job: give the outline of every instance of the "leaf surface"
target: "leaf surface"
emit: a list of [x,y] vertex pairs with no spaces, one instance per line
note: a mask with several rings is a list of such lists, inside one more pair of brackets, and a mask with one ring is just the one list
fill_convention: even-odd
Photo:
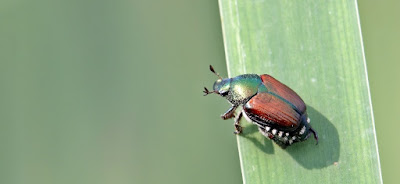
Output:
[[237,137],[243,179],[244,183],[382,183],[379,159],[364,54],[357,7],[357,2],[348,0],[337,1],[241,0],[219,0],[221,19],[222,23],[228,73],[230,77],[246,73],[269,74],[290,87],[300,95],[307,105],[307,109],[313,128],[319,133],[320,141],[317,146],[312,138],[304,142],[293,145],[284,150],[261,135],[255,126],[249,123],[241,122],[244,126],[243,134]]

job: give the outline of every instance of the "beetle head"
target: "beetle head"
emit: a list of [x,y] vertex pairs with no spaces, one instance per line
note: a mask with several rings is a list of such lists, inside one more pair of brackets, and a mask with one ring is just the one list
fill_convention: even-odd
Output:
[[215,93],[220,95],[224,97],[225,96],[228,94],[230,87],[231,79],[229,78],[222,78],[217,72],[216,73],[214,69],[210,64],[210,69],[214,74],[218,76],[219,79],[214,83],[213,87],[213,91],[210,92],[207,88],[204,87],[204,91],[202,91],[206,94],[203,96],[209,95],[207,94]]
[[226,96],[228,93],[229,92],[231,79],[230,78],[227,78],[223,79],[219,79],[214,83],[213,87],[214,93],[216,93],[222,96]]

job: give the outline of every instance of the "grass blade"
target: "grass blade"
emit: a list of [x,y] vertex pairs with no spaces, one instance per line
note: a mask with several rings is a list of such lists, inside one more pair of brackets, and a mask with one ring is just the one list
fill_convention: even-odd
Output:
[[357,2],[348,0],[323,2],[309,0],[305,1],[245,0],[219,0],[228,72],[230,77],[245,73],[270,74],[296,91],[304,100],[307,104],[308,112],[313,128],[317,130],[320,136],[320,143],[316,146],[313,139],[300,143],[283,150],[257,132],[257,128],[253,125],[246,123],[242,136],[238,136],[238,146],[241,162],[243,179],[245,183],[382,183],[379,159],[364,55],[357,6]]

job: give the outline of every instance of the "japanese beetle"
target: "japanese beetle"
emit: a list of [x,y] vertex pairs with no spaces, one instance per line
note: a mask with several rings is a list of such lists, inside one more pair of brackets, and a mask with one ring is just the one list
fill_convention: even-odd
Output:
[[[235,117],[234,126],[235,128],[235,134],[239,134],[243,131],[240,125],[240,121],[243,115],[248,121],[257,125],[260,132],[266,137],[273,140],[277,144],[283,148],[285,148],[297,142],[305,141],[312,133],[318,145],[318,136],[316,131],[310,126],[310,120],[307,115],[305,103],[297,93],[271,76],[266,74],[261,75],[253,74],[245,74],[230,78],[221,78],[210,64],[210,69],[219,79],[213,84],[213,92],[204,87],[204,96],[213,93],[217,94],[227,99],[233,105],[220,117],[224,120]],[[236,117],[234,116],[235,110],[242,105],[242,109]]]

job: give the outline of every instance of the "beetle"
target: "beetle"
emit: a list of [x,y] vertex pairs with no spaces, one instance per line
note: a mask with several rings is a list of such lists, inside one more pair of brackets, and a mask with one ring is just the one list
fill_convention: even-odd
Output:
[[[259,75],[255,74],[245,74],[230,78],[222,78],[214,69],[210,64],[209,69],[218,77],[213,86],[213,92],[204,87],[204,96],[214,93],[226,98],[232,106],[220,117],[225,120],[234,118],[235,134],[241,134],[243,127],[239,124],[243,115],[248,121],[253,123],[258,126],[258,130],[266,137],[272,140],[281,147],[285,148],[295,143],[307,140],[312,133],[318,145],[318,134],[311,126],[306,110],[306,105],[299,95],[291,89],[268,74]],[[242,109],[235,118],[235,110],[242,105]]]

